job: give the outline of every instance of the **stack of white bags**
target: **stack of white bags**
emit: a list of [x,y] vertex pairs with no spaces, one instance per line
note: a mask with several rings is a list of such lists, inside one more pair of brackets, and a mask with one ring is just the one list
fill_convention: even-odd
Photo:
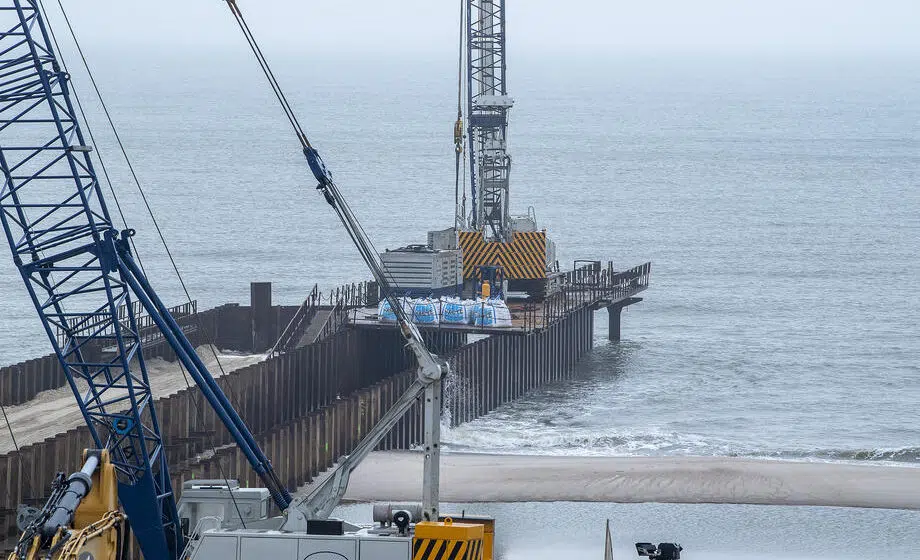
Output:
[[[455,297],[443,297],[439,299],[424,298],[416,299],[403,297],[397,299],[408,317],[416,324],[434,326],[441,324],[456,325],[472,325],[484,327],[512,327],[511,314],[505,302],[500,299],[461,300]],[[378,306],[378,319],[382,322],[396,322],[396,316],[388,302],[385,298]]]

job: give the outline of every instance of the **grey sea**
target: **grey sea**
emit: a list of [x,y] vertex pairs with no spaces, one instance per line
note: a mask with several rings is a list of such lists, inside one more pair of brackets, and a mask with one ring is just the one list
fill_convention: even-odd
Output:
[[[580,366],[572,383],[548,387],[447,434],[449,449],[458,451],[574,455],[716,455],[920,466],[920,257],[920,77],[915,59],[888,57],[630,57],[530,58],[517,54],[508,76],[516,103],[512,119],[512,208],[534,211],[558,245],[563,267],[580,258],[612,259],[619,268],[653,260],[652,286],[644,301],[624,314],[622,343],[606,342],[606,316],[598,315],[596,349]],[[194,298],[203,306],[247,299],[249,281],[273,281],[277,301],[294,304],[316,283],[327,287],[367,276],[357,254],[318,193],[281,114],[246,52],[227,50],[193,54],[91,52],[99,81],[171,249]],[[454,194],[452,124],[456,114],[456,62],[447,58],[314,60],[274,54],[278,73],[312,138],[379,249],[424,241],[425,231],[450,226]],[[680,540],[687,558],[920,558],[917,512],[707,505],[617,505],[552,503],[456,506],[498,516],[500,558],[600,558],[605,518],[613,519],[618,558],[630,558],[631,541]],[[124,165],[120,162],[81,72],[72,68],[129,225],[137,229],[140,258],[166,301],[181,303],[182,293]],[[48,353],[49,348],[11,259],[0,260],[0,365]],[[366,515],[365,506],[349,506],[348,514]]]

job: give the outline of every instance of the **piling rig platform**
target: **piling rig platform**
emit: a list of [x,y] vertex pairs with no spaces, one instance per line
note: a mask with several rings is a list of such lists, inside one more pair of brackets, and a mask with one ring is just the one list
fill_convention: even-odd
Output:
[[[507,302],[511,315],[512,325],[505,327],[494,327],[469,324],[418,324],[419,329],[425,331],[452,331],[486,335],[524,334],[545,328],[563,318],[573,310],[587,307],[595,310],[606,308],[611,312],[611,332],[616,331],[616,337],[612,340],[619,340],[619,312],[625,307],[643,301],[637,295],[648,288],[651,269],[650,262],[622,271],[615,271],[611,262],[604,267],[596,261],[576,267],[571,271],[557,276],[550,294],[542,302],[512,301]],[[362,329],[395,329],[395,323],[381,321],[376,306],[363,306],[350,309],[343,320],[351,327]]]

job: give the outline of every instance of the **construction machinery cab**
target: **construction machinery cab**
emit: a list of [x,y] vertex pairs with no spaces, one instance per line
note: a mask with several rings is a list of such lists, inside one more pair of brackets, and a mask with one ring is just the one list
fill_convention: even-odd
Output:
[[505,295],[505,275],[503,267],[498,265],[477,265],[474,270],[474,274],[476,281],[476,291],[475,295],[485,298],[491,298],[489,297],[504,299]]

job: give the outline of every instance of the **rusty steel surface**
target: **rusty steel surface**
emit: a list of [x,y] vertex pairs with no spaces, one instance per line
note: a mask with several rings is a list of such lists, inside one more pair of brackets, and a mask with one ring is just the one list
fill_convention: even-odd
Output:
[[[230,373],[218,380],[291,489],[309,482],[350,450],[411,382],[415,371],[395,332],[345,329],[322,341]],[[444,406],[454,425],[469,421],[542,385],[571,377],[575,363],[593,347],[593,310],[582,306],[541,331],[518,337],[488,337],[467,345],[465,332],[425,332],[425,338],[435,351],[450,359],[455,374],[444,393]],[[161,412],[174,487],[181,488],[183,481],[195,478],[234,478],[255,487],[258,479],[210,409],[202,404],[196,389],[184,389],[155,403]],[[8,536],[15,523],[15,509],[20,503],[35,504],[41,502],[54,472],[76,468],[82,450],[90,439],[82,426],[20,449],[20,453],[0,454],[0,524]],[[423,410],[419,403],[393,430],[379,449],[408,449],[421,442]]]

